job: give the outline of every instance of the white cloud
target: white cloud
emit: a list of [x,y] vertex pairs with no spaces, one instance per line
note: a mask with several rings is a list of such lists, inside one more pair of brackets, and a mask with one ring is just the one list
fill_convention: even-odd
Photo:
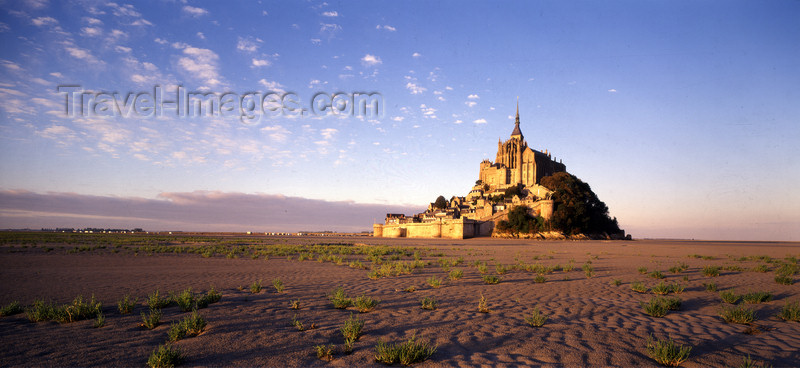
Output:
[[165,45],[169,43],[168,41],[160,38],[155,38],[154,41],[155,42],[162,45]]
[[101,35],[102,34],[102,30],[100,28],[96,27],[85,27],[81,28],[81,34],[88,37],[96,37]]
[[291,133],[281,125],[276,125],[272,126],[267,126],[259,130],[266,133],[267,133],[270,138],[274,141],[279,142],[285,142],[288,137]]
[[137,20],[130,24],[133,26],[152,26],[153,24],[145,19],[142,18]]
[[470,94],[468,97],[468,99],[479,99],[479,96],[476,94]]
[[266,92],[286,93],[284,89],[283,91],[283,85],[277,82],[273,81],[267,81],[266,79],[262,79],[258,82],[266,88]]
[[338,15],[339,15],[337,11],[327,11],[322,13],[322,16],[329,17],[338,17]]
[[73,57],[79,59],[84,60],[91,63],[102,63],[98,59],[93,56],[89,50],[84,49],[76,47],[66,47],[66,51]]
[[206,38],[203,32],[197,32],[196,35],[199,38],[205,40]]
[[455,121],[454,124],[462,124],[463,122],[463,121],[459,119]]
[[112,8],[112,13],[116,16],[140,17],[142,15],[137,11],[135,10],[134,6],[129,4],[120,5],[110,2],[105,4]]
[[7,26],[9,25],[3,22],[0,22],[0,33],[6,32],[10,31],[10,26]]
[[392,117],[392,120],[396,122],[402,122],[404,119],[404,117],[400,116],[394,116],[396,117]]
[[38,17],[31,20],[31,22],[36,26],[43,26],[54,25],[59,24],[57,20],[51,17]]
[[102,25],[103,23],[102,21],[96,18],[88,17],[83,17],[82,20],[88,24],[91,25]]
[[618,91],[615,89],[609,89],[608,92],[615,93]]
[[484,119],[482,118],[480,119],[474,120],[473,123],[478,124],[485,124],[488,122]]
[[59,72],[53,72],[49,74],[52,76],[58,78],[63,78],[63,75]]
[[376,29],[380,30],[381,29],[386,30],[391,32],[395,32],[396,30],[396,28],[392,26],[388,25],[382,25],[384,26],[378,25],[377,24]]
[[453,88],[449,86],[446,86],[445,89],[451,91],[453,90]]
[[418,58],[422,56],[420,53],[416,52],[415,51],[412,55],[413,58]]
[[475,107],[473,106],[477,105],[477,102],[471,101],[466,101],[465,104],[470,107]]
[[321,28],[320,29],[320,33],[328,36],[329,38],[335,36],[335,34],[342,30],[341,26],[337,24],[330,24],[320,23]]
[[183,12],[184,12],[191,16],[196,17],[202,16],[208,14],[208,10],[201,8],[187,5],[182,8]]
[[314,38],[310,40],[313,45],[320,45],[321,43],[321,39]]
[[420,94],[424,93],[427,89],[427,88],[419,86],[414,83],[410,82],[408,82],[406,86],[407,89],[411,91],[411,94]]
[[321,130],[320,131],[321,136],[322,134],[324,140],[328,141],[333,139],[335,134],[338,133],[338,130],[333,128],[326,128]]
[[7,60],[0,60],[0,64],[4,67],[12,71],[21,71],[24,69],[15,63]]
[[382,62],[380,58],[376,56],[370,54],[366,54],[361,60],[362,64],[366,66],[373,66],[377,65],[382,64]]
[[256,52],[259,46],[252,40],[250,39],[245,39],[240,37],[237,43],[237,50],[247,52]]
[[270,65],[270,62],[267,60],[265,60],[253,58],[252,61],[252,66],[255,67],[265,67]]
[[119,52],[120,53],[129,53],[133,50],[131,48],[117,45],[119,46],[115,46],[115,51]]
[[319,87],[323,85],[327,85],[328,83],[327,81],[323,82],[319,80],[315,79],[309,82],[309,84],[308,88],[314,88]]
[[188,75],[201,81],[209,87],[217,86],[221,83],[217,65],[219,57],[216,53],[208,49],[197,48],[188,46],[183,49],[184,57],[179,58],[177,63]]
[[436,98],[440,101],[446,101],[446,100],[443,96],[439,96]]
[[420,107],[421,112],[422,110],[423,116],[424,118],[435,119],[436,115],[435,114],[437,110],[435,108],[426,106],[425,104],[421,104]]

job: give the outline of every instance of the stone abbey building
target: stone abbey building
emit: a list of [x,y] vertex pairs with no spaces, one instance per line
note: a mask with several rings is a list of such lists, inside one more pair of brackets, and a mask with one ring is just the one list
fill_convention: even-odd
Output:
[[[525,140],[520,128],[519,109],[517,105],[515,125],[509,139],[505,141],[499,140],[495,162],[486,159],[480,163],[478,179],[469,193],[463,197],[453,196],[444,208],[440,208],[431,203],[425,212],[408,217],[403,214],[387,214],[384,224],[373,224],[374,237],[404,237],[467,238],[479,236],[490,236],[496,223],[505,219],[509,210],[518,205],[527,205],[534,214],[549,219],[553,211],[553,202],[550,198],[551,191],[540,185],[541,178],[565,171],[567,166],[555,160],[547,150],[540,151],[530,148]],[[519,187],[519,193],[509,198],[502,198],[508,188]]]

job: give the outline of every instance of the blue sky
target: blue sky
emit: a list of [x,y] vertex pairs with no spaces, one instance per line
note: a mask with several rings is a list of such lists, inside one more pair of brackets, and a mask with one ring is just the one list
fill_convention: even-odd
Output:
[[[174,205],[173,229],[216,230],[326,228],[326,219],[308,214],[308,223],[257,222],[247,210],[248,220],[212,217],[183,221],[186,200],[198,205],[225,195],[273,204],[276,197],[315,201],[320,206],[348,204],[364,210],[350,222],[327,226],[339,230],[369,229],[369,220],[392,211],[417,212],[439,195],[465,195],[476,180],[481,159],[494,159],[498,138],[506,139],[512,130],[515,105],[519,96],[522,130],[531,148],[550,151],[568,170],[588,183],[633,236],[717,239],[800,240],[800,196],[795,187],[800,181],[800,102],[800,1],[433,2],[211,2],[1,1],[0,22],[0,227],[91,226],[165,227],[163,218],[135,206]],[[379,92],[384,98],[382,116],[312,115],[269,116],[246,124],[235,117],[143,117],[65,116],[66,93],[58,93],[58,85],[77,85],[87,92],[140,93],[180,85],[190,91],[222,93],[291,92],[305,108],[315,93]],[[109,206],[107,200],[126,200],[129,205]]]

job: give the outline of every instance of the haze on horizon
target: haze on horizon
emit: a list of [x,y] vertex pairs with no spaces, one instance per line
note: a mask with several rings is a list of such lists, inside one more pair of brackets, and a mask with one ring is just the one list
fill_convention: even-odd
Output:
[[[389,212],[418,213],[439,195],[466,195],[476,180],[481,159],[494,159],[497,140],[510,135],[518,96],[522,132],[531,148],[548,151],[567,165],[567,170],[588,183],[633,237],[741,240],[800,240],[800,159],[800,78],[799,1],[662,2],[590,2],[524,1],[406,3],[384,2],[134,2],[26,0],[4,2],[0,16],[0,228],[81,227],[140,227],[152,230],[263,231],[325,230],[362,231]],[[316,93],[378,92],[383,97],[382,116],[291,114],[244,122],[237,117],[140,117],[66,116],[63,87],[71,84],[90,92],[142,93],[160,86],[170,93],[179,85],[190,91],[245,94],[256,91],[292,92],[306,108]]]

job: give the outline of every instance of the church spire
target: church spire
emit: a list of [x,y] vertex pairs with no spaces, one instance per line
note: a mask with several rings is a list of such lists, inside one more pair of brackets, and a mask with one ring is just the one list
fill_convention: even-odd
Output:
[[516,136],[520,139],[524,139],[520,129],[519,110],[519,103],[517,99],[517,105],[515,123],[515,127],[511,134],[512,139]]

